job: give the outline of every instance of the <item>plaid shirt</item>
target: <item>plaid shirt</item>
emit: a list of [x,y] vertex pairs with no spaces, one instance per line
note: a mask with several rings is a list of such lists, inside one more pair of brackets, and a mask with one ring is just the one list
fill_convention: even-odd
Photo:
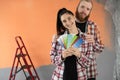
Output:
[[[97,73],[96,68],[96,64],[94,54],[93,56],[94,51],[98,49],[98,45],[94,44],[96,45],[94,46],[86,41],[85,38],[85,34],[83,34],[83,33],[79,31],[79,36],[85,40],[84,42],[79,49],[81,54],[81,57],[79,58],[77,58],[77,63],[76,61],[78,76],[78,80],[87,80],[87,79],[89,76],[90,74],[90,77],[92,72],[92,76],[96,76]],[[50,54],[52,63],[56,64],[57,66],[53,73],[52,78],[51,80],[63,80],[64,63],[64,60],[62,60],[62,51],[65,50],[57,41],[56,39],[53,39],[52,46]]]
[[[97,66],[96,62],[96,58],[95,53],[101,53],[103,51],[104,47],[104,46],[101,41],[100,38],[100,33],[97,28],[97,26],[94,22],[90,21],[88,21],[89,31],[91,35],[94,35],[95,44],[89,43],[88,44],[86,40],[85,43],[81,45],[81,47],[79,48],[81,55],[82,53],[81,58],[78,58],[76,63],[77,67],[78,76],[78,80],[86,80],[88,78],[95,78],[97,74],[96,66]],[[53,41],[52,44],[52,48],[50,54],[52,62],[57,65],[57,66],[54,72],[53,73],[52,80],[63,80],[62,77],[63,79],[64,64],[64,60],[62,60],[61,55],[61,54],[64,49],[57,41]],[[81,37],[86,36],[84,34],[80,32],[80,35]]]
[[92,52],[93,56],[93,60],[90,66],[90,67],[87,68],[87,77],[90,78],[96,78],[96,76],[98,73],[96,71],[97,64],[96,63],[96,56],[94,55],[101,53],[103,51],[104,47],[104,46],[101,41],[100,37],[100,33],[97,27],[96,23],[93,22],[89,20],[88,23],[87,27],[88,25],[88,30],[89,34],[94,35],[94,37],[95,43],[93,44],[94,43],[89,43],[90,47],[91,45],[91,50],[93,50],[93,54]]

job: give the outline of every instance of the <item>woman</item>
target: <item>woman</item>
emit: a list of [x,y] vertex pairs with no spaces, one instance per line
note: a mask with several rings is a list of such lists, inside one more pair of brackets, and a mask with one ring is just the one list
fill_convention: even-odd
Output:
[[[89,46],[86,40],[85,41],[85,36],[76,26],[75,22],[75,18],[72,12],[64,8],[63,8],[59,10],[57,14],[57,35],[54,35],[53,37],[52,44],[52,48],[50,54],[52,63],[56,64],[57,66],[53,73],[52,78],[52,80],[87,80],[86,70],[89,65],[93,60],[91,52],[89,48]],[[79,48],[71,47],[67,48],[67,49],[62,46],[58,41],[59,37],[66,34],[73,34],[77,36],[78,36],[84,40],[84,42]]]

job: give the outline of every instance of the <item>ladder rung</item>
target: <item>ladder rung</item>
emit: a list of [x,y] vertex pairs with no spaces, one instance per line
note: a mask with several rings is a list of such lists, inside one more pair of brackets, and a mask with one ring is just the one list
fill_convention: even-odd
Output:
[[[26,80],[32,80],[32,77],[33,76],[28,76]],[[34,76],[33,77],[35,79],[38,77]]]
[[19,53],[21,54],[16,55],[16,57],[24,57],[28,54],[23,54]]
[[25,65],[21,66],[22,69],[26,69],[32,67],[32,65]]
[[[35,79],[40,80],[38,75],[31,60],[28,53],[23,41],[21,37],[20,36],[16,36],[18,37],[15,37],[16,42],[18,46],[16,50],[16,51],[13,63],[9,78],[9,80],[15,80],[16,74],[22,70],[23,70],[23,72],[26,78],[26,80],[37,80]],[[27,62],[28,59],[29,61],[31,62],[30,66]],[[33,75],[32,71],[32,70],[33,70],[34,70],[35,73]],[[22,50],[24,49],[26,53],[25,54]],[[16,65],[16,58],[18,58],[17,63]],[[26,58],[27,56],[28,58],[27,60]],[[29,68],[33,68],[31,71],[31,69]],[[29,74],[29,75],[26,74],[30,73]],[[22,63],[21,61],[22,58]],[[20,63],[20,68],[19,66]],[[25,64],[22,64],[23,63]]]
[[26,65],[25,65],[21,66],[21,67],[16,73],[20,72],[21,70],[26,69],[32,67],[32,65],[27,65],[29,66]]

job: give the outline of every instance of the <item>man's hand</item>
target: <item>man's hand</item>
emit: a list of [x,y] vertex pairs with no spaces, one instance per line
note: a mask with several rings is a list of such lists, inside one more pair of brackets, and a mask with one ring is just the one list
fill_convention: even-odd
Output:
[[85,37],[89,44],[90,43],[95,43],[94,36],[89,34],[87,34],[86,37]]

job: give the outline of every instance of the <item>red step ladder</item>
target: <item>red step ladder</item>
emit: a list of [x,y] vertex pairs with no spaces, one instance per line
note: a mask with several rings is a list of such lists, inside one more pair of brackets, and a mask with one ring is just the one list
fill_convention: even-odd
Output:
[[21,37],[20,36],[16,36],[18,37],[15,37],[16,42],[18,46],[16,50],[16,51],[13,63],[11,71],[9,78],[9,80],[15,80],[16,74],[22,70],[25,76],[26,80],[40,80],[39,75],[38,77],[37,71],[36,71],[34,66],[31,60],[27,50],[23,41]]

